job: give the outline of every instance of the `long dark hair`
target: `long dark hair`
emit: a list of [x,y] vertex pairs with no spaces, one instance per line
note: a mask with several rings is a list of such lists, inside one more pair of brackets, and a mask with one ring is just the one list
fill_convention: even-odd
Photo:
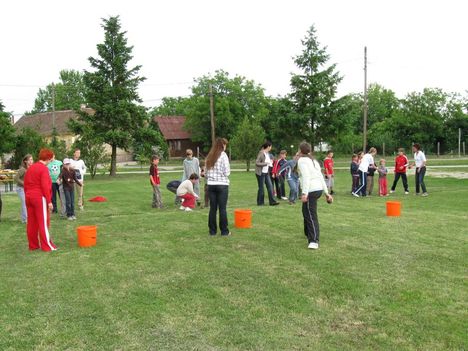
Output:
[[21,166],[22,164],[22,167],[26,169],[27,167],[27,162],[29,158],[32,158],[32,155],[31,154],[27,154],[23,157],[22,161]]
[[206,170],[213,168],[216,162],[224,150],[224,146],[228,144],[228,141],[224,138],[216,138],[215,142],[212,146],[206,158],[205,165]]

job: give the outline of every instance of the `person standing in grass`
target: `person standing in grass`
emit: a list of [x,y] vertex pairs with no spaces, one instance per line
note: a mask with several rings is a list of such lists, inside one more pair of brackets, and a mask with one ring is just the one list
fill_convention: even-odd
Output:
[[84,189],[84,176],[86,172],[86,166],[84,162],[80,157],[81,157],[81,152],[78,148],[74,150],[73,159],[70,159],[71,165],[71,166],[75,171],[77,173],[76,176],[77,180],[80,182],[81,186],[77,189],[78,193],[78,206],[80,210],[84,209],[83,195]]
[[280,204],[275,199],[273,193],[273,188],[271,179],[269,175],[269,169],[272,165],[272,160],[270,155],[270,151],[272,147],[272,142],[266,141],[263,145],[257,156],[256,160],[256,164],[255,171],[257,179],[258,184],[257,201],[258,206],[264,206],[264,185],[266,185],[267,192],[270,206],[274,206]]
[[331,203],[333,201],[333,197],[328,193],[328,189],[326,184],[319,164],[311,155],[311,145],[306,142],[302,142],[299,147],[300,149],[300,156],[298,160],[298,168],[300,176],[300,182],[302,190],[301,201],[302,199],[302,210],[304,221],[304,232],[308,240],[308,249],[318,249],[320,232],[317,211],[317,201],[324,192],[325,194],[327,202]]
[[366,197],[367,178],[367,174],[369,167],[375,167],[374,162],[374,157],[378,151],[373,147],[371,147],[368,153],[364,155],[360,161],[359,168],[359,177],[360,181],[359,186],[352,194],[357,197]]
[[352,178],[352,188],[351,193],[354,193],[359,186],[359,166],[358,155],[354,154],[353,153],[350,167],[350,171]]
[[52,183],[52,200],[53,208],[52,213],[56,213],[58,212],[57,205],[57,192],[60,199],[59,183],[58,185],[57,180],[61,171],[62,163],[63,162],[54,158],[48,165],[49,173],[51,177]]
[[395,159],[394,180],[391,188],[390,193],[394,193],[397,185],[400,178],[401,177],[404,190],[406,195],[409,194],[408,183],[407,178],[407,174],[406,174],[409,163],[407,156],[406,156],[403,148],[399,148],[397,157]]
[[325,160],[324,158],[324,163],[325,181],[327,185],[328,189],[328,192],[332,195],[334,194],[333,190],[334,182],[334,166],[333,157],[334,155],[332,151],[330,151],[332,150],[328,151]]
[[[191,149],[187,149],[186,152],[186,157],[183,162],[183,171],[182,182],[188,179],[192,174],[196,174],[198,177],[197,179],[201,178],[200,177],[200,166],[198,158],[193,156],[193,152]],[[196,192],[197,198],[197,202],[200,195],[200,187],[198,179],[197,181],[193,186],[195,194]]]
[[151,165],[149,171],[150,182],[152,186],[153,190],[152,208],[162,208],[163,206],[161,194],[160,189],[160,179],[158,167],[159,161],[159,156],[155,155],[153,155],[151,159]]
[[297,161],[300,154],[296,154],[294,158],[288,161],[282,166],[280,170],[280,174],[284,174],[284,178],[287,180],[290,190],[289,196],[288,200],[290,205],[294,205],[298,196],[299,186],[299,176],[297,170]]
[[371,196],[373,192],[374,186],[374,179],[375,171],[377,170],[377,166],[374,162],[374,164],[370,165],[368,169],[367,180],[366,191],[368,196]]
[[427,190],[424,182],[424,178],[426,173],[426,163],[427,161],[424,153],[421,149],[420,145],[416,142],[413,146],[414,158],[414,164],[412,165],[416,167],[415,181],[416,189],[416,195],[419,195],[420,191],[420,187],[422,190],[422,196],[428,196]]
[[27,223],[27,212],[25,199],[24,186],[24,177],[27,170],[33,163],[33,159],[32,155],[28,154],[23,157],[21,165],[17,173],[16,174],[14,179],[16,183],[16,190],[20,199],[21,205],[21,220],[23,224]]
[[75,212],[74,185],[75,183],[82,187],[82,184],[78,178],[78,175],[75,169],[71,166],[71,160],[67,158],[63,161],[62,170],[60,176],[60,182],[62,183],[65,197],[66,205],[66,214],[68,220],[76,220]]
[[27,234],[29,246],[29,250],[34,250],[41,249],[44,251],[53,251],[57,249],[52,241],[48,228],[50,224],[50,212],[53,207],[51,200],[51,180],[47,166],[51,162],[54,157],[54,153],[48,149],[41,149],[39,153],[39,161],[31,165],[27,170],[24,177],[24,187],[27,211]]
[[379,166],[377,170],[379,175],[379,196],[388,196],[387,181],[387,175],[388,171],[386,167],[386,161],[382,158],[379,163]]
[[280,152],[279,159],[273,164],[273,168],[272,172],[275,179],[278,184],[277,191],[277,198],[280,199],[284,200],[288,200],[285,193],[285,172],[280,170],[282,169],[282,168],[287,162],[286,158],[287,154],[286,150],[281,150]]
[[219,225],[222,237],[232,235],[228,227],[227,210],[227,206],[229,187],[229,182],[230,168],[229,159],[225,151],[228,141],[223,138],[217,138],[212,146],[210,151],[207,156],[205,163],[205,175],[207,182],[210,205],[210,209],[208,222],[209,234],[213,236],[217,234],[217,225],[216,220],[218,209],[219,211]]
[[194,189],[194,185],[199,181],[199,177],[195,172],[189,176],[189,178],[185,180],[181,183],[177,189],[177,196],[182,200],[182,204],[179,210],[192,211],[195,207],[195,203],[199,196],[195,193]]

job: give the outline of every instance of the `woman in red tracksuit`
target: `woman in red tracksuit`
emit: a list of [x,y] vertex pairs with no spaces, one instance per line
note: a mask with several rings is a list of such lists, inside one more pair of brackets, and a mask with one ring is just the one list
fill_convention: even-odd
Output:
[[53,251],[57,249],[51,239],[48,229],[50,222],[49,214],[53,207],[51,199],[51,189],[52,185],[47,164],[52,161],[54,154],[50,149],[41,149],[39,155],[39,161],[30,166],[27,171],[24,178],[24,187],[28,217],[27,228],[27,234],[30,250],[36,250],[40,248],[44,251]]

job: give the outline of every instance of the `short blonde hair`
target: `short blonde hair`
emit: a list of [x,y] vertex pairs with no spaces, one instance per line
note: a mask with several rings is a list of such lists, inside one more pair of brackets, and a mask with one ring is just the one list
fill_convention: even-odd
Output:
[[193,151],[191,149],[187,149],[186,152],[186,156],[192,156],[193,155]]

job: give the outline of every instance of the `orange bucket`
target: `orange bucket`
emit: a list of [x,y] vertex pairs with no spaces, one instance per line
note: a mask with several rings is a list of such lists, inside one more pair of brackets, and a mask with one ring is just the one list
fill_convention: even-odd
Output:
[[77,228],[78,240],[78,245],[81,247],[87,247],[96,246],[97,228],[96,224],[91,226],[81,226]]
[[236,228],[251,228],[251,225],[252,211],[247,209],[237,209],[235,210],[234,211],[235,223],[234,223]]
[[387,201],[386,204],[386,215],[388,216],[392,216],[399,217],[401,214],[401,203],[397,201]]

